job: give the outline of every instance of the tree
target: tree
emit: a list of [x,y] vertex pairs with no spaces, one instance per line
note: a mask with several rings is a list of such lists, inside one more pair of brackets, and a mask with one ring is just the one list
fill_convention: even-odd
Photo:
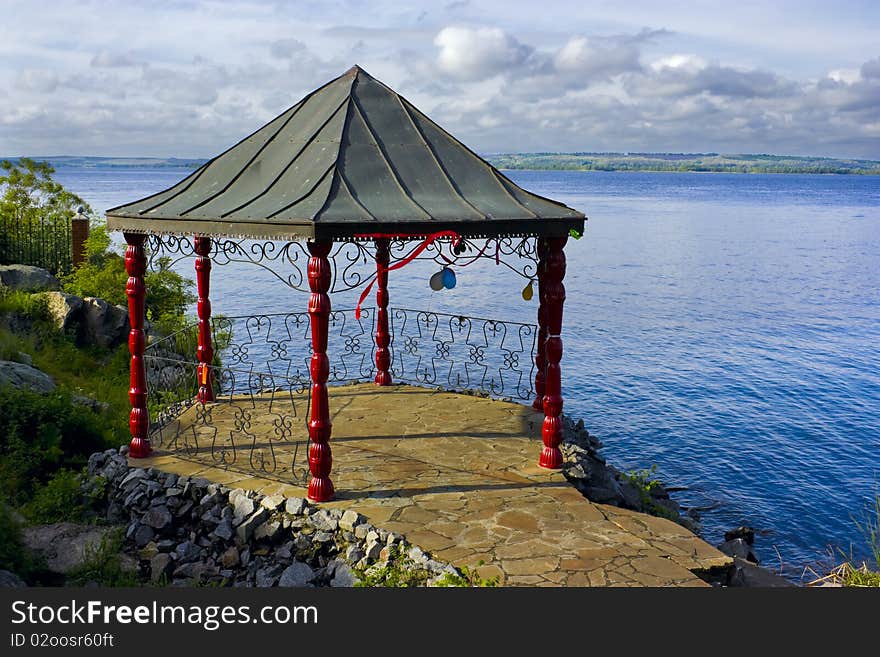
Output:
[[91,209],[82,198],[67,190],[51,177],[55,170],[46,162],[39,162],[26,158],[22,158],[15,162],[4,160],[0,163],[0,186],[3,192],[0,201],[0,263],[18,262],[47,268],[57,273],[70,267],[71,261],[69,237],[70,221],[80,208],[86,214],[91,214]]

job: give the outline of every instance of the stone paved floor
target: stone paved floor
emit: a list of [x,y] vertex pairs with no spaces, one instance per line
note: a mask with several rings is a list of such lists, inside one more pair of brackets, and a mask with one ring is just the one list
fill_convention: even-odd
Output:
[[[374,524],[404,534],[412,542],[453,565],[476,567],[482,577],[499,577],[503,585],[550,586],[707,586],[694,572],[729,565],[730,559],[679,525],[664,519],[587,501],[559,473],[537,467],[541,416],[518,404],[407,386],[383,388],[363,384],[331,388],[333,476],[338,498],[329,507],[354,508]],[[202,449],[192,459],[159,450],[152,458],[131,463],[202,477],[231,486],[305,497],[304,488],[261,476],[249,466],[249,451],[238,440],[235,469],[214,466],[207,440],[202,435]],[[274,416],[259,400],[252,412],[252,431],[258,436],[271,436]],[[234,425],[235,406],[216,404],[212,418],[220,436],[227,436]],[[275,444],[274,452],[279,466],[290,466],[292,443]],[[193,408],[180,417],[185,426],[193,421]],[[302,415],[297,421],[298,439],[303,437]],[[301,447],[298,467],[302,469],[305,457]]]

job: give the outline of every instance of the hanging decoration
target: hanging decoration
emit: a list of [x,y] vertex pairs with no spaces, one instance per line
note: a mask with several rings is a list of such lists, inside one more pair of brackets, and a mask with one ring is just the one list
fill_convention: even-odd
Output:
[[[419,246],[414,249],[407,257],[384,269],[384,271],[390,271],[400,269],[414,260],[427,248],[436,240],[445,237],[451,238],[453,242],[453,247],[460,245],[462,240],[460,235],[456,231],[448,230],[444,230],[427,235]],[[371,277],[369,282],[361,294],[355,310],[355,315],[356,319],[360,319],[361,313],[361,306],[378,277],[378,272]],[[403,237],[413,237],[413,235],[398,233],[389,234],[381,233],[367,233],[363,234],[356,234],[355,237],[360,238],[384,238],[393,239]],[[454,272],[452,275],[452,285],[454,288]]]
[[453,289],[456,284],[456,276],[453,270],[448,267],[444,267],[441,272],[441,277],[443,286],[447,289]]
[[533,298],[534,290],[533,285],[535,280],[530,279],[528,283],[522,291],[522,297],[525,301],[529,301]]
[[441,270],[432,275],[429,282],[430,288],[434,291],[439,291],[444,288],[443,275],[443,270]]

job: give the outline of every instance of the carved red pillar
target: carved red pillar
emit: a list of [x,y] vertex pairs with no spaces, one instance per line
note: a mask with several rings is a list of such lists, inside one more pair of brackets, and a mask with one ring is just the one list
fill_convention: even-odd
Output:
[[543,447],[538,464],[542,467],[555,469],[562,466],[562,454],[559,447],[562,437],[562,422],[561,417],[563,402],[561,391],[561,374],[560,365],[563,349],[561,335],[565,289],[563,283],[566,266],[564,248],[568,236],[547,238],[547,261],[544,270],[543,286],[545,293],[547,335],[545,345],[545,392],[543,402],[543,408],[545,416],[542,429]]
[[213,374],[211,367],[214,356],[211,333],[210,275],[212,265],[210,257],[211,247],[211,238],[197,235],[194,239],[194,246],[197,256],[195,260],[195,266],[197,281],[197,296],[198,334],[197,361],[198,400],[203,403],[214,401]]
[[389,348],[391,339],[389,328],[388,312],[387,308],[389,303],[388,282],[388,273],[387,268],[390,261],[390,240],[386,238],[376,239],[377,291],[376,296],[377,308],[375,338],[376,346],[375,362],[377,371],[374,381],[377,385],[386,386],[393,384],[390,372],[391,357]]
[[148,435],[149,425],[146,378],[143,356],[146,342],[144,329],[146,288],[144,282],[146,267],[146,259],[144,247],[146,236],[132,233],[123,233],[128,246],[125,252],[125,266],[129,276],[126,287],[128,302],[130,329],[128,344],[131,356],[130,367],[130,384],[129,395],[131,407],[129,426],[131,435],[129,455],[134,458],[148,457],[152,451]]
[[536,373],[534,382],[536,397],[533,403],[534,410],[539,411],[543,410],[545,387],[546,343],[547,331],[545,282],[544,272],[547,262],[548,243],[546,238],[538,237],[536,248],[538,259],[537,271],[539,302],[537,314],[538,322],[538,330],[535,359]]
[[308,278],[311,294],[308,306],[312,339],[312,351],[310,371],[312,381],[311,412],[308,427],[310,440],[309,455],[309,464],[312,477],[308,487],[308,498],[319,502],[333,500],[334,490],[330,477],[332,458],[329,442],[332,427],[329,414],[328,395],[326,383],[329,373],[329,362],[327,354],[329,317],[331,308],[330,298],[327,293],[331,282],[331,270],[328,257],[332,244],[331,240],[308,241],[308,248],[311,255],[308,265]]

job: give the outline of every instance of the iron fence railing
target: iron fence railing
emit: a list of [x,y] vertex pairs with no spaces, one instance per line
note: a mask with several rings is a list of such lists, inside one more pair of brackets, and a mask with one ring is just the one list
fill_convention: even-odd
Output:
[[534,396],[535,365],[533,355],[535,350],[537,327],[529,324],[393,307],[390,311],[392,342],[392,376],[395,381],[449,388],[455,390],[469,390],[482,392],[491,396],[530,401]]
[[[283,480],[304,483],[308,475],[307,452],[307,423],[310,401],[311,336],[308,312],[212,317],[212,334],[216,357],[211,368],[214,402],[202,403],[197,399],[197,323],[193,323],[170,335],[151,341],[145,355],[152,442],[159,447],[199,461]],[[471,391],[529,402],[534,395],[534,353],[537,330],[535,325],[392,307],[389,312],[392,341],[392,375],[395,382],[463,391]],[[330,313],[328,349],[331,385],[373,380],[375,375],[373,334],[374,308],[362,308],[359,320],[353,310],[337,310]]]
[[44,268],[56,275],[68,273],[72,268],[72,228],[70,220],[45,220],[38,218],[26,218],[0,213],[0,264],[21,264],[32,265]]

